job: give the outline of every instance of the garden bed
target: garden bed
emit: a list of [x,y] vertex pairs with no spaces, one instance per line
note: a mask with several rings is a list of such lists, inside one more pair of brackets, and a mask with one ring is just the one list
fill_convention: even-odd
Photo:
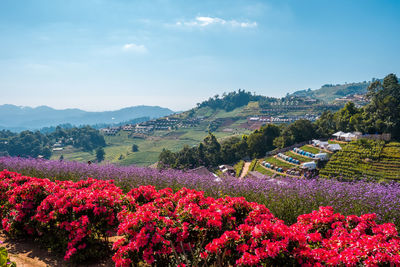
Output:
[[[64,254],[64,260],[90,264],[89,260],[109,259],[108,241],[106,237],[117,233],[120,237],[113,245],[112,258],[116,266],[128,266],[146,263],[157,266],[211,266],[215,265],[240,266],[292,266],[298,264],[316,265],[321,264],[350,265],[399,264],[400,239],[393,223],[376,224],[377,216],[373,214],[345,216],[334,212],[333,207],[320,207],[311,213],[299,215],[293,224],[288,224],[277,218],[264,205],[233,197],[213,198],[205,196],[204,192],[183,188],[176,192],[169,188],[157,190],[152,186],[142,186],[131,190],[126,194],[111,181],[90,179],[77,182],[67,181],[52,181],[45,179],[24,176],[3,170],[0,174],[0,193],[2,226],[7,235],[15,239],[34,240],[54,252],[59,251]],[[264,182],[280,187],[285,185],[289,180],[270,179]],[[310,196],[309,188],[306,193]],[[328,245],[335,243],[335,247]],[[295,208],[292,202],[290,207]]]

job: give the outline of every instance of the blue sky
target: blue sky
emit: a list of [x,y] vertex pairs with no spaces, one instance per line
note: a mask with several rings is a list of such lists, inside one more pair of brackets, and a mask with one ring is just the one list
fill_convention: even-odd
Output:
[[241,88],[268,96],[283,96],[288,92],[308,88],[315,89],[326,83],[339,83],[369,80],[373,77],[381,78],[390,73],[400,74],[400,0],[338,0],[334,1],[322,0],[265,1],[247,0],[240,1],[230,0],[199,1],[181,0],[136,1],[130,0],[0,0],[0,103],[32,106],[47,105],[57,108],[75,107],[87,110],[111,110],[134,105],[158,105],[176,110],[184,110],[211,96]]

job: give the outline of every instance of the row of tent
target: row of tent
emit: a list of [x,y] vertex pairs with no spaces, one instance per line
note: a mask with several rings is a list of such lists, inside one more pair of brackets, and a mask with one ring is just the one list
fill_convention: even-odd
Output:
[[288,162],[299,165],[300,163],[300,161],[291,157],[288,156],[281,153],[280,154],[279,152],[277,156],[282,159]]
[[271,169],[281,173],[285,172],[284,171],[282,168],[275,166],[274,165],[269,163],[265,161],[263,161],[262,164],[264,166]]
[[333,134],[337,139],[347,141],[351,141],[356,139],[361,136],[362,136],[362,133],[360,132],[352,132],[354,133],[349,132],[347,133],[340,131]]
[[315,154],[313,153],[308,152],[303,150],[299,148],[293,148],[293,151],[301,155],[306,156],[311,158],[315,158]]

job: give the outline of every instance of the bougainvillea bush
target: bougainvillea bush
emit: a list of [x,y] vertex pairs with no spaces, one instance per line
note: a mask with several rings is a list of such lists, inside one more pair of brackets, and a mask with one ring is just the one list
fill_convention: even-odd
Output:
[[2,171],[0,175],[1,194],[0,199],[7,199],[1,202],[1,220],[3,229],[11,238],[24,237],[29,237],[41,240],[44,245],[56,251],[64,251],[66,260],[82,261],[91,258],[97,258],[108,251],[106,239],[115,233],[118,222],[117,217],[120,207],[122,190],[114,185],[112,181],[106,181],[91,179],[77,182],[65,181],[50,182],[50,180],[23,176],[17,173]]
[[126,194],[110,180],[53,181],[26,176],[5,170],[0,173],[0,203],[3,230],[12,237],[25,236],[42,242],[42,244],[63,252],[65,260],[81,262],[91,258],[97,259],[112,252],[107,238],[116,234],[120,237],[113,245],[113,259],[116,266],[126,266],[146,264],[156,266],[319,266],[323,265],[340,266],[400,266],[400,237],[393,223],[377,224],[375,214],[353,215],[345,216],[339,213],[335,213],[332,207],[321,207],[316,211],[299,216],[294,224],[290,225],[274,216],[264,205],[247,201],[243,198],[233,197],[214,198],[205,196],[204,192],[183,188],[175,192],[169,188],[158,190],[153,186],[142,186],[132,189]]
[[168,264],[184,266],[311,266],[325,265],[338,266],[355,266],[400,265],[400,239],[393,223],[379,224],[375,222],[376,217],[373,213],[359,216],[345,216],[333,212],[333,207],[322,207],[317,211],[300,216],[295,224],[288,226],[282,221],[278,219],[263,205],[248,202],[241,198],[223,198],[217,199],[205,197],[203,193],[192,190],[183,189],[174,194],[169,191],[157,192],[152,186],[133,190],[129,194],[136,196],[131,200],[146,199],[130,211],[126,209],[119,214],[121,222],[118,233],[125,237],[114,244],[115,254],[113,258],[117,266],[128,266],[143,261],[149,264],[164,266]]

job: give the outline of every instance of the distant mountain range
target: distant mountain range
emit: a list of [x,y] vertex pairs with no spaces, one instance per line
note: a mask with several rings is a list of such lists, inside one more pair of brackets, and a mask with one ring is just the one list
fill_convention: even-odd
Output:
[[348,95],[357,94],[363,94],[367,92],[367,89],[371,82],[364,81],[364,82],[355,83],[339,84],[334,85],[332,84],[324,84],[321,88],[314,90],[308,89],[297,91],[289,95],[293,96],[306,97],[314,98],[322,100],[326,102],[331,102],[337,98],[343,97]]
[[163,108],[158,106],[137,106],[129,107],[114,111],[94,112],[90,112],[78,109],[67,109],[59,110],[46,106],[40,106],[35,108],[29,107],[24,107],[7,104],[3,105],[0,105],[0,129],[6,129],[14,131],[31,130],[39,129],[45,127],[54,126],[68,123],[79,126],[80,125],[108,124],[117,123],[143,117],[156,118],[167,116],[176,112],[167,108]]

